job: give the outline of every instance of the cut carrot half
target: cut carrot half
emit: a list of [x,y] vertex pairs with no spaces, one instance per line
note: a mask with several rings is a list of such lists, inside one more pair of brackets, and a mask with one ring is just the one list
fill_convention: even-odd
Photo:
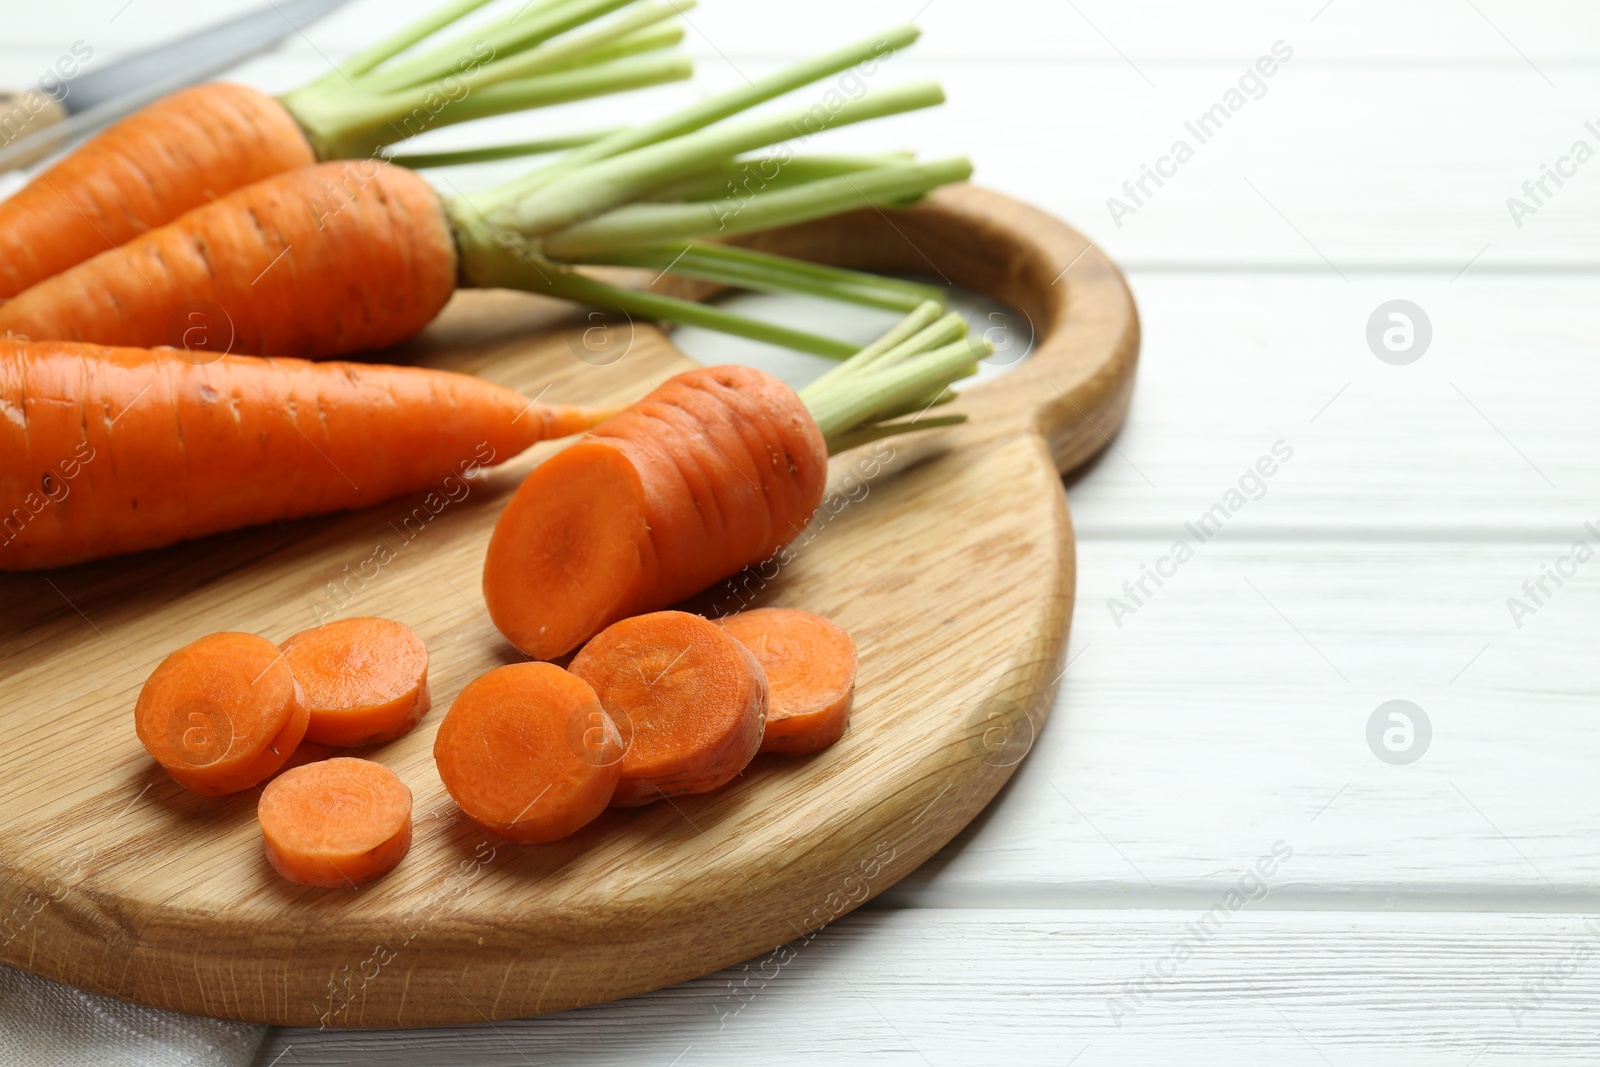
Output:
[[336,621],[294,635],[280,646],[294,676],[302,687],[310,714],[305,739],[322,744],[353,747],[390,741],[412,730],[431,705],[427,678],[428,656],[424,643],[409,627],[390,619],[362,617]]
[[809,611],[787,608],[759,608],[718,619],[721,626],[754,654],[766,673],[769,686],[769,700],[761,752],[802,756],[833,745],[844,733],[851,708],[857,669],[857,651],[851,635],[827,618]]
[[714,790],[739,774],[761,747],[768,697],[766,675],[751,652],[716,625],[699,616],[679,611],[660,611],[615,622],[587,643],[572,661],[570,671],[591,685],[606,713],[628,739],[612,806],[636,806],[666,797]]
[[214,797],[252,787],[278,770],[303,738],[308,719],[304,696],[280,650],[267,639],[247,633],[227,632],[208,635],[170,654],[152,673],[142,689],[135,708],[136,731],[143,746],[176,781],[193,792]]
[[488,830],[519,843],[543,843],[567,836],[598,816],[608,806],[619,779],[618,735],[588,683],[550,663],[536,662],[501,666],[475,679],[461,691],[440,725],[433,749],[440,779],[465,814]]
[[389,768],[372,761],[350,757],[337,757],[300,766],[281,774],[265,787],[257,808],[267,857],[273,868],[286,879],[302,885],[332,888],[357,885],[378,877],[393,869],[408,852],[412,838],[412,793]]

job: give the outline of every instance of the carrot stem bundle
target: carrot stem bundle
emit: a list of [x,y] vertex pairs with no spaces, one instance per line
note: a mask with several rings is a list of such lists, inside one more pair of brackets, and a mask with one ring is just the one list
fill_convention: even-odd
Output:
[[374,504],[397,495],[446,485],[446,480],[508,459],[541,440],[581,431],[603,419],[605,412],[530,403],[514,390],[465,375],[417,368],[223,356],[202,365],[170,352],[0,340],[0,453],[0,569],[12,570],[54,566],[161,546],[223,530]]
[[891,334],[891,343],[867,346],[822,387],[797,394],[767,374],[742,367],[707,367],[680,374],[535,469],[517,490],[496,523],[485,559],[483,590],[490,618],[513,645],[530,656],[549,659],[566,653],[619,619],[667,607],[756,562],[767,559],[802,532],[822,500],[829,451],[851,446],[860,435],[881,436],[959,421],[926,417],[923,410],[952,399],[948,384],[974,372],[988,345],[971,337],[943,345],[941,333],[916,325],[938,313],[937,305],[925,305]]

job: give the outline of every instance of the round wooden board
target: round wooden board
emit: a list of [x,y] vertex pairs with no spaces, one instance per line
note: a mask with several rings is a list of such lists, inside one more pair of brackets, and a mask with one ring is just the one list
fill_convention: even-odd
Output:
[[[491,667],[520,659],[485,617],[479,583],[486,538],[504,498],[550,445],[469,484],[363,511],[205,539],[168,550],[69,569],[0,577],[0,752],[0,960],[81,988],[178,1011],[279,1024],[378,1027],[454,1024],[556,1011],[635,994],[713,971],[806,935],[895,883],[955,835],[1002,786],[1044,722],[1061,668],[1074,593],[1074,545],[1059,476],[1101,449],[1129,403],[1138,344],[1136,311],[1120,274],[1098,249],[1061,222],[989,191],[958,186],[907,212],[868,211],[763,237],[763,245],[833,262],[942,276],[1020,308],[1038,333],[1031,357],[1012,372],[963,395],[967,426],[901,438],[834,458],[829,503],[777,573],[750,572],[710,593],[701,608],[725,610],[743,603],[799,605],[832,616],[856,636],[862,669],[847,737],[814,758],[763,757],[721,791],[607,814],[576,835],[548,846],[510,846],[464,819],[441,786],[430,754],[437,723],[463,684]],[[169,651],[212,630],[254,630],[276,641],[332,615],[385,615],[409,623],[428,643],[435,708],[411,735],[370,753],[398,772],[415,793],[415,846],[396,872],[359,890],[302,889],[275,876],[263,857],[252,791],[218,800],[189,795],[154,766],[133,735],[131,709],[143,679]],[[408,353],[420,362],[478,373],[551,401],[624,403],[689,364],[653,327],[620,327],[628,336],[597,346],[565,307],[514,293],[463,294]]]

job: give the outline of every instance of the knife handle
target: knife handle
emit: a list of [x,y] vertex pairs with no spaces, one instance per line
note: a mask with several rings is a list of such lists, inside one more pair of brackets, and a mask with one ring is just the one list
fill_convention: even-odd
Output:
[[[67,119],[69,113],[63,104],[51,97],[34,90],[18,91],[0,90],[0,149]],[[14,162],[12,166],[23,166],[49,153],[53,146],[43,141],[37,154],[25,154]]]

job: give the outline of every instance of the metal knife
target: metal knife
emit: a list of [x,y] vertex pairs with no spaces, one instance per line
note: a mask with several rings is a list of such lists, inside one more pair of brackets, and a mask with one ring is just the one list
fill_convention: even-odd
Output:
[[90,60],[89,68],[68,79],[51,79],[48,86],[0,95],[0,172],[26,166],[165,95],[205,79],[271,47],[308,24],[342,6],[348,0],[270,0],[265,7],[200,30],[178,40],[156,46],[96,69]]

